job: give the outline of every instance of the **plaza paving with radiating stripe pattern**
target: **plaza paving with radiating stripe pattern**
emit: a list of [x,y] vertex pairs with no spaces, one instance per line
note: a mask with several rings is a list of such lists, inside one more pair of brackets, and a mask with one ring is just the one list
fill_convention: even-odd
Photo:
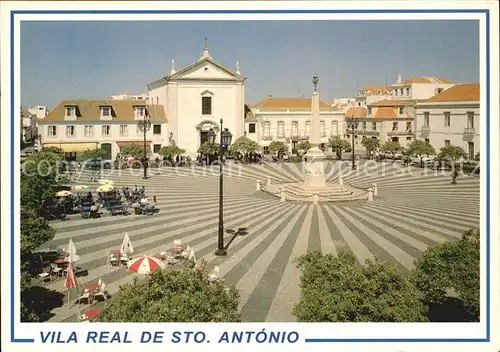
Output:
[[[194,246],[196,257],[209,262],[209,270],[220,264],[220,274],[228,285],[234,285],[240,290],[242,315],[245,321],[294,321],[291,308],[300,298],[300,272],[294,264],[294,259],[310,250],[318,250],[335,255],[339,250],[351,249],[359,263],[374,257],[396,264],[403,270],[411,269],[414,262],[428,246],[458,238],[467,229],[479,226],[480,193],[478,177],[460,176],[457,185],[452,185],[450,176],[416,168],[408,169],[391,162],[360,166],[357,172],[334,162],[325,166],[328,182],[336,182],[340,175],[351,185],[366,189],[377,183],[378,193],[374,202],[363,201],[321,204],[280,202],[279,198],[256,191],[256,180],[266,181],[269,176],[273,182],[292,182],[302,180],[302,164],[233,165],[225,169],[224,206],[225,229],[248,228],[248,235],[236,237],[229,247],[227,257],[216,257],[218,214],[218,167],[165,168],[160,170],[150,170],[151,177],[144,182],[141,170],[108,170],[100,177],[114,180],[117,186],[145,185],[148,196],[157,195],[159,212],[153,216],[132,215],[124,216],[109,216],[106,212],[99,219],[82,219],[80,215],[72,215],[68,221],[51,223],[57,232],[55,238],[43,247],[66,247],[71,236],[81,257],[77,265],[89,270],[89,276],[79,277],[79,283],[95,282],[102,277],[111,295],[117,292],[120,285],[130,282],[137,275],[124,268],[107,268],[106,249],[119,248],[126,231],[130,235],[135,254],[153,254],[172,248],[174,239],[181,239],[184,245]],[[76,309],[65,306],[53,310],[55,315],[50,321],[75,321]],[[64,292],[63,279],[47,284],[47,288]],[[98,185],[89,181],[90,172],[86,171],[80,177],[78,184]],[[233,236],[226,233],[226,242]]]

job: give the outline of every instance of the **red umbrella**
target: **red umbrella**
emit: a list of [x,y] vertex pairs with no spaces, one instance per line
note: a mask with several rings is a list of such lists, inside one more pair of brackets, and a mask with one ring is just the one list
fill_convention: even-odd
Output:
[[77,283],[76,276],[73,270],[71,261],[70,263],[69,261],[67,269],[67,273],[64,287],[68,289],[68,306],[69,306],[70,300],[70,292],[69,290],[72,288],[77,287],[78,284]]
[[147,274],[152,272],[160,268],[164,268],[165,264],[159,259],[152,257],[147,256],[143,256],[138,258],[132,259],[129,264],[128,269],[133,272],[140,274]]

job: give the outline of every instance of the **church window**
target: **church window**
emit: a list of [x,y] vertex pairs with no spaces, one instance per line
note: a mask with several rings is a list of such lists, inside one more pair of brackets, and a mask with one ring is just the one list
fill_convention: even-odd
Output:
[[249,132],[250,134],[254,134],[256,132],[255,123],[250,123],[249,126]]
[[202,97],[202,115],[212,115],[212,97],[210,97],[204,96],[206,97]]

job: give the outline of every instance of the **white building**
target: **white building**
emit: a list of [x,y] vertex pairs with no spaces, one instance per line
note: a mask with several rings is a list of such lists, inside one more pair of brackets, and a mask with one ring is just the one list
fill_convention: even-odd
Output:
[[391,91],[392,99],[397,100],[414,100],[427,99],[455,85],[455,84],[441,77],[431,76],[423,76],[413,77],[404,81],[402,79],[401,75],[398,75],[396,79],[396,83],[391,85]]
[[145,94],[124,94],[112,95],[111,98],[113,100],[146,100],[149,98],[148,94],[144,93]]
[[164,107],[169,120],[168,128],[174,142],[188,153],[195,156],[201,144],[206,141],[209,130],[213,129],[217,134],[221,132],[220,120],[223,119],[223,128],[228,128],[233,136],[233,140],[243,135],[245,110],[244,105],[244,84],[245,78],[240,74],[238,61],[234,72],[218,63],[210,56],[209,49],[205,46],[202,56],[194,63],[181,70],[177,71],[175,67],[175,61],[172,61],[172,67],[169,75],[148,84],[149,101]]
[[[311,98],[277,98],[269,97],[254,105],[247,111],[246,128],[247,137],[256,141],[264,148],[264,152],[267,153],[267,148],[272,140],[282,141],[288,145],[290,151],[296,150],[297,146],[300,141],[309,139],[311,124]],[[328,104],[324,102],[320,102],[321,130],[322,143],[327,144],[330,136],[343,136],[343,111],[333,108]]]
[[36,115],[37,120],[38,119],[42,119],[47,115],[49,111],[46,106],[38,105],[39,106],[28,107],[27,109],[31,114]]
[[358,91],[355,98],[356,106],[364,107],[378,101],[386,99],[390,99],[392,96],[392,86],[382,86],[366,85],[363,89]]
[[64,100],[59,104],[43,119],[38,119],[39,129],[43,147],[61,147],[66,153],[66,157],[72,159],[76,158],[76,154],[90,149],[101,148],[107,152],[106,158],[113,159],[120,153],[120,148],[133,144],[143,146],[144,140],[144,134],[138,124],[143,121],[145,116],[149,116],[151,126],[146,135],[146,145],[150,152],[158,152],[162,146],[168,145],[169,137],[167,126],[167,120],[163,106],[149,105],[143,100]]
[[480,150],[480,86],[478,82],[473,84],[464,84],[456,85],[431,98],[421,101],[416,104],[416,129],[418,132],[418,137],[428,142],[438,150],[442,147],[448,145],[454,145],[462,147],[468,154],[469,158],[473,158]]
[[25,142],[31,142],[35,141],[37,134],[37,119],[36,115],[32,114],[29,110],[25,108],[21,108],[20,123],[21,121],[21,130],[22,140]]

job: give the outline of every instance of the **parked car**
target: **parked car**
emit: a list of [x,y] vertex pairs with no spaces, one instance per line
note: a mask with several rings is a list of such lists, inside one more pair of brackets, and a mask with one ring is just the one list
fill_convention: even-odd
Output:
[[100,169],[102,168],[107,169],[111,169],[113,165],[113,161],[108,159],[94,158],[96,159],[89,159],[84,162],[85,168],[96,169]]

